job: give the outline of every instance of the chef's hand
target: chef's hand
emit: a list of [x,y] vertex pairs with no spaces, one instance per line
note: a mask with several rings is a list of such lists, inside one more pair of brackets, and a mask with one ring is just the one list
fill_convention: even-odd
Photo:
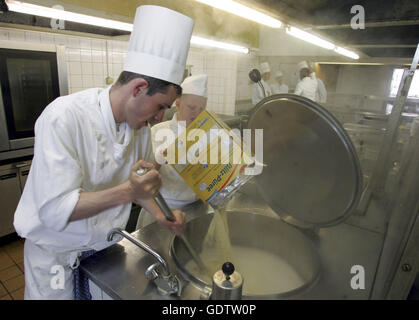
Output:
[[[140,160],[132,166],[129,180],[128,181],[128,186],[132,196],[133,201],[137,199],[146,199],[154,197],[158,192],[162,184],[162,180],[160,175],[157,170],[154,169],[152,164],[143,160]],[[141,167],[149,169],[150,170],[146,173],[140,176],[137,172]]]
[[158,217],[156,217],[157,221],[161,224],[166,228],[175,234],[178,235],[182,234],[185,230],[186,217],[185,213],[177,209],[172,211],[174,215],[175,219],[175,221],[171,221],[167,220],[165,216],[164,216],[162,212]]

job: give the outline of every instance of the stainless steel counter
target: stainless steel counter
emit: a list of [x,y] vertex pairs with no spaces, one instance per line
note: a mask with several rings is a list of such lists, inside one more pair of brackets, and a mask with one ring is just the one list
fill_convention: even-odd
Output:
[[[291,298],[295,299],[368,299],[373,285],[383,239],[383,234],[344,223],[337,226],[316,230],[302,231],[313,241],[321,259],[322,269],[320,277],[316,284],[308,291]],[[208,298],[196,288],[184,279],[177,269],[172,258],[170,257],[169,248],[173,235],[161,227],[156,222],[132,234],[136,238],[145,242],[163,256],[168,263],[170,271],[182,280],[183,288],[181,297],[160,295],[152,281],[147,280],[144,273],[147,267],[156,262],[152,256],[125,239],[81,262],[82,269],[86,272],[92,281],[111,297],[115,299],[137,299],[146,300],[151,299],[168,300],[173,299],[192,300]],[[274,217],[274,212],[260,201],[249,208],[242,199],[249,199],[249,194],[239,192],[229,207],[235,207],[241,210],[247,211],[245,207],[250,211]],[[351,279],[356,275],[350,272],[353,265],[361,265],[365,271],[365,289],[354,290],[351,286]],[[199,202],[182,209],[188,214],[188,220],[202,214],[207,214],[209,210]]]
[[[86,272],[90,279],[96,284],[107,294],[114,299],[135,300],[135,299],[150,300],[162,299],[163,300],[180,299],[179,297],[173,296],[165,296],[160,294],[152,281],[147,280],[144,273],[147,268],[156,261],[151,255],[127,240],[125,238],[116,244],[97,253],[81,262],[81,269]],[[142,229],[131,233],[134,237],[146,243],[160,254],[168,263],[170,271],[180,277],[183,285],[182,295],[181,299],[191,299],[195,300],[200,298],[200,292],[186,283],[182,277],[175,272],[176,268],[169,254],[169,246],[174,235],[156,223],[154,223]],[[201,214],[206,214],[209,208],[199,201],[182,209],[187,215],[189,220]]]

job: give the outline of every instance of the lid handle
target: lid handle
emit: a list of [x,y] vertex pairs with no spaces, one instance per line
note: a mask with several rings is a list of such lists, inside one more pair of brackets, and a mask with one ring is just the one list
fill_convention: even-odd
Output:
[[222,270],[226,277],[226,280],[230,280],[230,276],[234,273],[235,269],[234,265],[230,262],[225,262],[222,266]]

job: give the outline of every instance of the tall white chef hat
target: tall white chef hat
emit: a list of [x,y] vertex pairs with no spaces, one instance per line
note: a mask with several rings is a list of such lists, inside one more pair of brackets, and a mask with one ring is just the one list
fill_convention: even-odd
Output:
[[261,70],[262,72],[261,71],[262,74],[270,72],[270,67],[268,62],[264,62],[262,63],[261,64]]
[[283,76],[283,73],[281,71],[277,71],[275,75],[276,78]]
[[199,74],[201,75],[196,75],[188,77],[184,80],[181,86],[182,88],[182,94],[191,94],[204,97],[207,97],[207,86],[208,76],[205,74]]
[[297,66],[298,71],[299,71],[304,68],[309,68],[309,67],[306,61],[302,61],[298,63]]
[[163,7],[148,5],[144,5],[137,8],[133,29],[123,70],[148,76],[167,81],[179,85],[182,80],[185,68],[194,22],[191,18],[172,10]]

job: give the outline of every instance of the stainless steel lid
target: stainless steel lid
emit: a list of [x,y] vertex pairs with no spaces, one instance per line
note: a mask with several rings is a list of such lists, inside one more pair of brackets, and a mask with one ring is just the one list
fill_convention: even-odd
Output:
[[263,162],[267,165],[261,174],[254,178],[264,199],[272,208],[275,212],[289,222],[301,226],[307,226],[326,227],[335,225],[343,221],[356,209],[362,190],[362,176],[359,161],[354,147],[345,131],[336,119],[324,108],[310,100],[296,95],[288,94],[281,94],[272,96],[263,100],[255,107],[248,120],[248,129],[263,129]]

